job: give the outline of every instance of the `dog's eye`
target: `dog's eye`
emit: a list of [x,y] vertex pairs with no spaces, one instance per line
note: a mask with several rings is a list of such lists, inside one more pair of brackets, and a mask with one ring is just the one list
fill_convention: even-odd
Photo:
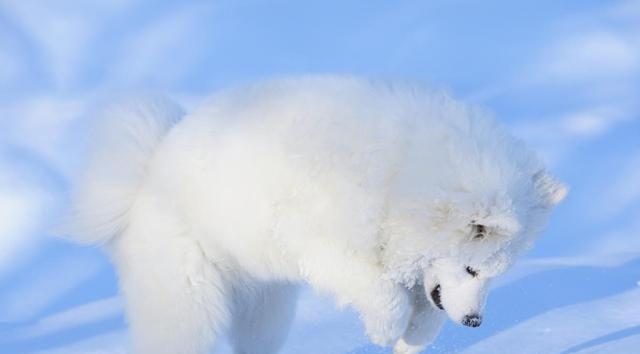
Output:
[[486,227],[483,225],[477,224],[473,224],[472,231],[474,236],[472,237],[475,239],[481,239],[485,237],[486,235]]
[[478,275],[478,272],[472,268],[468,266],[466,268],[466,272],[472,276],[475,277]]

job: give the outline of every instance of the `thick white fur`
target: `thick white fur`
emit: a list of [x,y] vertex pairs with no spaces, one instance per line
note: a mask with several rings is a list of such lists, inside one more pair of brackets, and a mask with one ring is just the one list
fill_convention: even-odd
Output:
[[[427,297],[434,284],[442,284],[443,305],[450,317],[458,322],[467,313],[481,311],[487,280],[505,270],[517,255],[528,247],[543,227],[550,211],[563,197],[566,189],[552,179],[531,152],[479,110],[450,99],[447,95],[407,86],[340,77],[310,77],[274,81],[224,92],[176,124],[180,110],[168,105],[146,102],[115,114],[105,139],[97,139],[97,153],[79,187],[69,236],[82,242],[105,243],[119,271],[137,354],[205,354],[219,335],[227,332],[237,353],[276,353],[285,339],[295,311],[296,284],[303,280],[318,290],[333,294],[340,304],[353,306],[360,314],[370,338],[379,345],[395,345],[395,353],[417,353],[435,337],[445,316]],[[475,240],[470,233],[472,223],[482,223],[488,230],[484,240]],[[462,279],[467,264],[482,270],[478,279]]]
[[184,114],[179,106],[165,99],[155,98],[145,98],[111,106],[106,110],[94,128],[92,147],[88,164],[74,192],[72,208],[62,226],[66,235],[71,235],[74,241],[89,244],[102,244],[123,231],[128,219],[128,211],[137,196],[137,192],[146,175],[148,161],[168,130],[174,126]]

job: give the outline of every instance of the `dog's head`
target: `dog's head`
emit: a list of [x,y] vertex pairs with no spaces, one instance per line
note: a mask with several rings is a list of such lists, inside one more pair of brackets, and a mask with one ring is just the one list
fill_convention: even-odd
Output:
[[413,128],[414,139],[407,146],[406,156],[394,175],[386,205],[381,233],[384,237],[382,262],[391,278],[410,287],[416,281],[423,281],[427,294],[434,306],[443,308],[454,321],[471,326],[479,326],[489,281],[506,271],[523,252],[532,246],[535,240],[545,227],[551,212],[565,197],[567,189],[547,172],[542,163],[523,143],[512,136],[491,119],[479,116],[470,109],[451,104],[447,120],[426,120]]
[[474,187],[444,190],[436,197],[413,198],[412,204],[402,204],[396,209],[391,209],[385,229],[389,236],[385,249],[385,263],[389,269],[389,274],[407,285],[420,278],[433,305],[444,310],[453,321],[475,328],[481,324],[483,309],[490,281],[506,271],[522,253],[531,247],[546,225],[551,212],[564,198],[567,192],[566,187],[557,181],[545,170],[527,174],[524,170],[514,180],[508,180],[503,184],[483,185],[481,179]]
[[518,196],[506,196],[469,204],[474,206],[466,209],[460,205],[447,211],[449,224],[440,236],[457,241],[456,246],[448,250],[443,249],[424,263],[423,278],[425,289],[432,305],[445,311],[452,320],[465,326],[478,327],[482,322],[483,310],[491,280],[508,269],[522,252],[529,248],[546,223],[550,212],[566,195],[566,188],[543,170],[532,176],[529,191]]

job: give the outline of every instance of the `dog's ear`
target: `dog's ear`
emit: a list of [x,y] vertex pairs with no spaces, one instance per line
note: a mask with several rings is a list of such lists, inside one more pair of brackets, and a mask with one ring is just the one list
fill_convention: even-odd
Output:
[[536,190],[544,206],[551,207],[558,205],[565,198],[568,193],[568,188],[562,183],[558,181],[545,170],[543,169],[534,174],[532,178],[532,182],[535,190]]

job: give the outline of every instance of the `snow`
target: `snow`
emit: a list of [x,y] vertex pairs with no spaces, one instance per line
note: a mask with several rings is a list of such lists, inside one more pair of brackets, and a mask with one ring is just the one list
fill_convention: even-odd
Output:
[[[640,308],[640,289],[632,289],[622,293],[593,301],[588,301],[557,308],[534,317],[516,325],[508,330],[497,334],[467,348],[462,352],[466,354],[479,353],[512,353],[513,348],[523,344],[521,338],[530,338],[526,345],[520,347],[519,353],[582,353],[586,350],[594,351],[597,346],[603,347],[609,342],[615,341],[640,334],[640,318],[629,314],[637,313]],[[635,344],[639,342],[640,338],[635,338]]]
[[[312,4],[285,0],[272,2],[188,1],[161,4],[149,0],[92,2],[89,6],[70,0],[0,2],[0,353],[83,354],[127,353],[128,334],[113,268],[102,252],[52,239],[48,231],[65,202],[65,190],[81,159],[86,141],[85,128],[94,111],[111,98],[139,92],[167,92],[189,107],[197,106],[207,94],[219,88],[268,76],[314,72],[338,72],[414,80],[448,88],[454,95],[486,106],[542,155],[556,174],[572,188],[567,200],[562,204],[543,238],[511,271],[495,282],[481,328],[471,329],[448,323],[429,353],[636,353],[640,343],[640,108],[640,0],[559,2],[493,0],[460,4],[444,0],[352,3],[331,0]],[[306,289],[302,292],[297,318],[283,353],[352,354],[390,353],[369,343],[354,311],[336,309],[331,299]],[[221,344],[219,353],[230,353],[228,346]]]
[[118,317],[121,313],[123,309],[122,303],[120,297],[114,297],[103,299],[85,304],[48,316],[38,319],[34,325],[19,327],[12,331],[8,331],[7,338],[14,341],[40,337],[87,324],[108,317]]

